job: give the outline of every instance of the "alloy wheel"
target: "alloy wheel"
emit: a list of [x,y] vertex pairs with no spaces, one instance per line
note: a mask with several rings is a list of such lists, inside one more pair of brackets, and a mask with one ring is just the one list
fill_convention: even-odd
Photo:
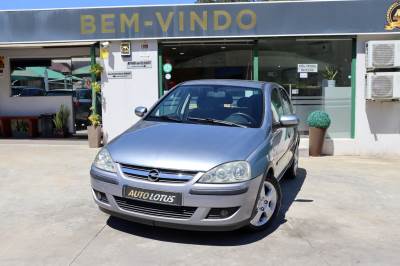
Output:
[[256,214],[252,220],[250,221],[251,225],[256,227],[260,227],[266,224],[270,220],[274,213],[276,208],[278,195],[276,189],[272,183],[268,181],[264,181],[264,183],[260,191],[256,208]]

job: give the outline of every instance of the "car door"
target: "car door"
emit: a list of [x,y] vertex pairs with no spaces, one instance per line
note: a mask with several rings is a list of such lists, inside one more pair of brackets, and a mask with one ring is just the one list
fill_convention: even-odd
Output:
[[282,161],[284,155],[287,147],[285,143],[286,139],[287,132],[286,128],[280,127],[280,117],[284,114],[283,105],[278,87],[276,87],[271,90],[271,100],[272,122],[272,136],[271,141],[272,153],[271,151],[272,156],[272,160],[274,164],[275,176],[278,177],[280,176],[285,167],[285,162]]
[[[290,128],[285,128],[285,134],[283,144],[283,155],[281,160],[284,165],[283,167],[286,168],[290,163],[293,156],[292,146],[295,141],[296,135],[296,129],[293,127],[288,127]],[[282,102],[283,110],[283,115],[289,115],[293,114],[293,111],[292,106],[290,102],[289,97],[286,92],[283,88],[279,88],[279,90]]]

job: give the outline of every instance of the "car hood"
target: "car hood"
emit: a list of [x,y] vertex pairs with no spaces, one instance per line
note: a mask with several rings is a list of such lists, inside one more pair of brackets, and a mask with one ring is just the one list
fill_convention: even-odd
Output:
[[220,164],[231,161],[244,160],[259,146],[266,137],[266,133],[261,129],[232,127],[208,125],[172,123],[145,121],[140,121],[135,125],[124,133],[109,143],[107,147],[114,161],[120,163],[153,168],[195,171],[207,171]]

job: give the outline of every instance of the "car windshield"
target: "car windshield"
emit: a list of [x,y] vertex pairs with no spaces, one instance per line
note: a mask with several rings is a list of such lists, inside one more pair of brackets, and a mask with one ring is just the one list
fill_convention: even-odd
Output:
[[263,118],[263,94],[261,89],[235,86],[209,85],[183,85],[176,88],[163,99],[152,111],[146,118],[146,120],[180,123],[188,123],[209,124],[223,126],[250,127],[254,128],[261,126]]

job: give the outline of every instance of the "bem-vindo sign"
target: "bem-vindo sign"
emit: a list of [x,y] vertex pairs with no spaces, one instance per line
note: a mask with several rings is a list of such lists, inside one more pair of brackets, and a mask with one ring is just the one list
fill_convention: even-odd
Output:
[[106,34],[133,32],[138,33],[145,28],[157,27],[163,32],[168,32],[170,28],[177,25],[178,32],[184,32],[186,27],[192,32],[199,31],[220,31],[227,30],[234,25],[242,30],[251,30],[256,26],[257,20],[257,15],[252,9],[242,9],[234,15],[225,10],[219,9],[217,10],[204,10],[200,12],[192,11],[187,12],[183,11],[173,12],[175,11],[164,12],[156,11],[152,19],[141,20],[141,14],[137,12],[130,13],[122,12],[118,14],[111,13],[107,13],[95,15],[87,15],[85,14],[80,16],[81,28],[81,35],[100,33]]
[[[397,27],[398,9],[398,3],[391,0],[338,0],[336,1],[296,1],[212,4],[169,5],[159,6],[84,8],[75,9],[8,11],[0,11],[0,24],[3,28],[0,37],[0,43],[15,43],[69,41],[85,41],[149,39],[194,38],[257,37],[284,36],[339,35],[378,34],[389,34]],[[387,19],[388,9],[390,11]]]

